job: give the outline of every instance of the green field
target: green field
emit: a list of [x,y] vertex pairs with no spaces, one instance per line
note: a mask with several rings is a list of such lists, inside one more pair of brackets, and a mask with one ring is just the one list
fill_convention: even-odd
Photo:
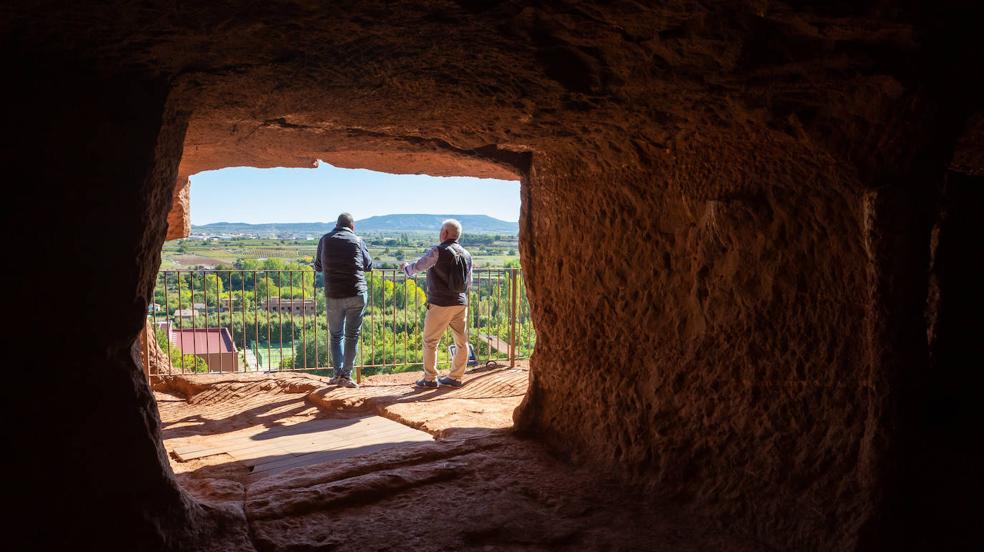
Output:
[[[317,240],[256,239],[235,238],[203,240],[191,239],[178,240],[166,243],[163,249],[161,270],[187,269],[197,267],[213,268],[219,265],[233,265],[238,259],[276,259],[286,262],[311,263],[317,249]],[[414,260],[434,244],[421,235],[410,239],[407,234],[372,234],[364,237],[377,268],[394,268],[403,260]],[[477,235],[464,238],[463,244],[473,256],[474,266],[478,268],[489,268],[510,266],[518,262],[518,241],[516,236],[490,235]]]
[[254,345],[256,342],[251,343],[250,349],[253,351],[258,364],[259,370],[276,370],[281,367],[282,359],[292,357],[294,350],[294,343],[285,341],[282,345],[274,343],[267,346],[262,344]]

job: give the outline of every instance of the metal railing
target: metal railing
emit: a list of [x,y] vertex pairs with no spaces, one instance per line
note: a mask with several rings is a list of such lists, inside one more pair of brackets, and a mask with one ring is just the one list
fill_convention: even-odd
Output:
[[[331,364],[324,291],[320,276],[312,270],[198,270],[160,271],[148,316],[172,373],[190,374],[224,372],[329,371]],[[359,382],[364,374],[408,371],[422,366],[422,337],[426,303],[423,275],[407,278],[400,269],[377,269],[367,274],[368,297],[355,369]],[[474,269],[468,315],[469,341],[478,364],[510,362],[530,357],[535,341],[522,271],[514,268],[484,269]],[[438,351],[439,370],[450,364],[450,336],[446,334]]]

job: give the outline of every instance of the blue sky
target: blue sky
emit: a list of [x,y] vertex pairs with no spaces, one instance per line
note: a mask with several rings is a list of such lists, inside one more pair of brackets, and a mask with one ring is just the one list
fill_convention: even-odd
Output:
[[435,177],[424,175],[395,175],[360,169],[340,169],[322,162],[316,169],[284,168],[262,169],[246,167],[233,167],[199,173],[191,177],[191,224],[199,225],[217,222],[267,223],[272,222],[334,222],[339,212],[348,211],[358,220],[371,216],[398,213],[451,214],[483,214],[507,221],[518,221],[520,205],[519,182],[465,177]]

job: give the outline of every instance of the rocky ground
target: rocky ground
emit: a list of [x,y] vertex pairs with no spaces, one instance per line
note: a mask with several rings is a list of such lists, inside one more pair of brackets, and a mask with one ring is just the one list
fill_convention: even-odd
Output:
[[[526,366],[468,373],[463,389],[416,390],[412,385],[417,373],[370,377],[359,390],[339,389],[314,376],[293,374],[273,376],[242,375],[173,378],[157,392],[164,440],[173,469],[184,489],[207,507],[226,510],[242,525],[223,546],[230,548],[309,550],[754,550],[761,549],[752,541],[733,535],[719,523],[692,517],[683,511],[653,503],[643,493],[618,486],[611,475],[577,465],[576,459],[555,457],[534,438],[513,434],[511,414],[526,391]],[[311,459],[293,467],[258,473],[241,450],[189,459],[181,456],[194,442],[235,449],[236,435],[277,433],[264,446],[298,437],[291,427],[382,419],[427,432],[434,440],[388,444],[363,454],[345,455],[321,462],[316,451],[303,457]],[[320,432],[326,439],[338,429]]]

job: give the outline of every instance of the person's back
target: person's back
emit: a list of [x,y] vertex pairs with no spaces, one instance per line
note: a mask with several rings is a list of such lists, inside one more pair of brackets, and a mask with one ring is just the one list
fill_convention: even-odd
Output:
[[337,227],[322,237],[318,247],[318,258],[316,259],[315,270],[323,271],[327,297],[336,298],[352,297],[366,291],[367,287],[364,272],[371,269],[371,260],[365,250],[364,242],[348,227]]
[[436,263],[426,273],[428,303],[439,306],[468,305],[468,291],[472,266],[472,259],[470,253],[466,250],[455,240],[446,240],[435,247],[438,257]]
[[[461,236],[461,224],[453,219],[447,219],[442,225],[439,238],[442,243],[433,247],[423,256],[411,263],[402,263],[401,267],[408,278],[419,272],[426,271],[427,289],[427,313],[425,317],[423,337],[423,362],[424,378],[416,382],[417,386],[431,388],[441,385],[461,387],[468,355],[468,336],[467,319],[468,293],[471,286],[472,257],[458,242]],[[451,328],[457,350],[452,361],[452,368],[448,375],[438,378],[436,349],[446,328]]]
[[[343,213],[338,217],[336,228],[321,238],[314,263],[315,270],[323,273],[324,277],[326,300],[326,317],[331,338],[330,349],[335,375],[329,382],[346,387],[357,387],[356,383],[351,381],[351,373],[356,355],[363,317],[368,300],[366,293],[367,288],[364,273],[372,270],[372,260],[364,242],[354,232],[355,224],[351,214]],[[342,342],[344,336],[344,348]]]

